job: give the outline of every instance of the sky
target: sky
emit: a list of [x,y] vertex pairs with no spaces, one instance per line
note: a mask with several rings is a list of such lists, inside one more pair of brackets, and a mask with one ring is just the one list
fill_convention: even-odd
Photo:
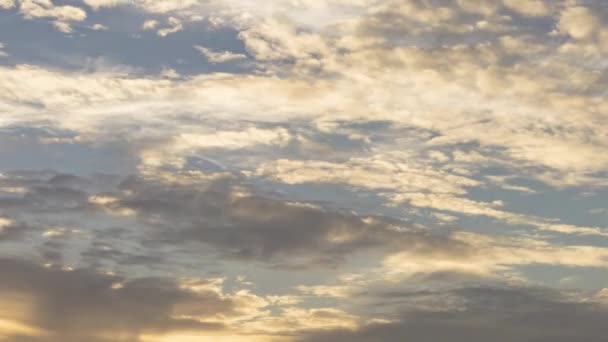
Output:
[[608,303],[608,2],[601,0],[0,0],[0,342],[428,342],[538,342],[605,341]]

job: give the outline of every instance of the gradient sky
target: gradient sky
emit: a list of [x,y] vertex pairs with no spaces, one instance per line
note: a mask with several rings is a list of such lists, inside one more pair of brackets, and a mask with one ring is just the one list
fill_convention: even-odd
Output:
[[605,342],[608,317],[608,103],[608,2],[597,0],[0,0],[0,341],[14,342],[331,342]]

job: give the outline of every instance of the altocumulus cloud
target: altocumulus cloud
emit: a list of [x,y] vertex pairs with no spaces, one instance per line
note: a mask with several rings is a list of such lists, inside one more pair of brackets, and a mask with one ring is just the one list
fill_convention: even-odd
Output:
[[607,318],[606,293],[608,258],[605,204],[608,200],[608,103],[606,99],[605,55],[608,51],[608,10],[601,0],[262,0],[254,2],[239,0],[0,0],[0,304],[0,341],[62,341],[291,341],[603,341],[602,325]]

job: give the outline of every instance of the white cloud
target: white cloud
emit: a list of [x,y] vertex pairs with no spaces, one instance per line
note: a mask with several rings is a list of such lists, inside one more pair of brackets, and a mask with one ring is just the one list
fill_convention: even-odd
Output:
[[412,206],[424,208],[429,208],[472,216],[483,216],[495,218],[501,220],[506,223],[516,225],[528,225],[533,226],[540,230],[549,231],[565,234],[575,234],[582,235],[603,236],[608,237],[608,232],[598,227],[586,227],[555,222],[539,217],[528,215],[524,215],[501,210],[502,202],[495,203],[481,202],[446,194],[413,193],[405,193],[395,194],[393,200],[399,202],[406,201]]
[[187,9],[199,3],[199,0],[134,0],[134,4],[139,7],[147,11],[155,13],[165,13]]
[[256,171],[256,175],[272,178],[289,184],[322,183],[347,184],[381,192],[400,193],[427,191],[435,193],[454,194],[462,194],[466,192],[464,188],[479,185],[478,181],[458,175],[443,171],[430,168],[425,165],[412,162],[408,162],[410,155],[395,153],[391,155],[378,155],[368,158],[354,158],[342,163],[336,163],[324,161],[307,161],[287,160],[283,159],[261,165]]
[[171,68],[163,68],[162,72],[161,70],[161,77],[173,79],[180,78],[181,76],[178,72]]
[[20,10],[26,19],[41,18],[54,18],[61,22],[76,21],[83,21],[86,19],[87,15],[85,11],[78,7],[66,5],[62,6],[56,6],[49,0],[21,0]]
[[318,56],[326,56],[331,50],[324,38],[316,33],[312,32],[297,32],[297,27],[292,22],[282,19],[270,18],[259,24],[242,31],[239,36],[245,44],[249,52],[261,61],[273,61],[293,58],[297,61],[308,61],[316,59],[315,55]]
[[159,22],[156,20],[146,20],[142,25],[142,30],[152,30],[156,28],[158,26]]
[[132,5],[149,12],[158,13],[167,13],[187,9],[201,2],[198,0],[83,0],[87,5],[96,10],[103,8],[108,8],[126,5]]
[[132,3],[131,2],[130,0],[83,0],[85,4],[89,5],[89,6],[95,10],[106,7],[113,7],[128,4]]
[[0,233],[2,233],[7,227],[12,225],[14,223],[11,219],[4,217],[0,216]]
[[93,24],[95,25],[91,26],[91,29],[98,31],[108,30],[109,28],[107,26],[100,24]]
[[578,39],[582,39],[587,38],[593,34],[597,30],[601,23],[590,8],[577,6],[578,7],[569,7],[562,11],[559,20],[558,27],[561,32],[568,34],[572,37]]
[[57,6],[50,0],[21,0],[20,7],[20,12],[25,19],[46,18],[56,19],[53,24],[56,29],[64,33],[71,33],[72,29],[71,22],[83,22],[87,17],[87,13],[79,7],[69,5]]
[[72,33],[73,31],[73,30],[70,24],[69,24],[65,22],[57,21],[53,23],[54,27],[61,32],[66,33]]
[[[519,32],[516,27],[496,41],[425,48],[413,46],[392,46],[385,33],[364,30],[366,21],[374,20],[378,7],[362,13],[363,4],[357,2],[353,11],[341,22],[323,30],[316,27],[302,27],[288,16],[278,19],[271,15],[264,19],[258,18],[237,29],[260,73],[256,75],[208,75],[182,80],[166,77],[161,80],[110,75],[63,75],[38,69],[35,73],[41,76],[46,72],[62,80],[60,91],[39,84],[13,85],[10,103],[43,103],[48,111],[69,109],[81,124],[103,115],[112,116],[135,108],[154,107],[155,117],[162,117],[174,110],[199,113],[212,112],[225,118],[246,115],[264,121],[283,121],[295,118],[310,120],[321,118],[382,120],[435,132],[437,136],[431,143],[438,147],[471,142],[501,150],[501,161],[512,165],[523,173],[534,167],[543,168],[533,176],[553,185],[599,184],[596,174],[608,167],[608,158],[601,153],[606,147],[603,113],[608,106],[605,100],[591,94],[601,91],[603,82],[593,70],[577,66],[576,50],[565,55],[543,40],[547,33]],[[465,20],[468,16],[458,12],[475,13],[466,0],[432,14],[415,6],[423,15],[417,19],[440,24],[452,20]],[[159,29],[158,22],[147,21],[143,28],[157,31],[162,36],[183,29],[183,11],[168,18],[169,27]],[[344,3],[316,1],[295,5],[284,2],[262,4],[272,9],[300,6],[323,9],[349,5]],[[488,161],[482,156],[455,154],[449,164],[467,164],[458,167],[471,170]],[[212,61],[219,62],[244,58],[239,54],[196,47]],[[571,8],[564,11],[559,25],[564,33],[581,29],[567,24],[581,15],[567,15]],[[194,3],[163,3],[164,8],[190,8]],[[492,2],[484,2],[483,16],[494,16]],[[211,14],[228,18],[231,14],[215,9]],[[3,70],[6,74],[26,74],[22,68],[11,71]],[[119,91],[108,86],[112,82],[122,85]],[[399,17],[410,15],[400,10],[393,13]],[[589,29],[573,35],[587,37]],[[589,39],[598,31],[593,23]],[[247,5],[239,1],[230,3],[237,7]],[[507,63],[512,59],[519,61],[515,67]],[[534,1],[522,1],[534,9]],[[78,109],[87,115],[75,115]],[[381,10],[391,10],[381,3]],[[32,83],[21,78],[18,83]],[[67,30],[68,24],[57,24]],[[100,76],[105,82],[95,82]],[[408,74],[407,78],[395,76]]]
[[13,0],[0,0],[0,9],[10,9],[15,7],[15,1]]
[[229,62],[246,59],[247,57],[243,54],[239,54],[228,51],[218,52],[213,51],[208,48],[201,46],[195,45],[194,48],[207,58],[208,61],[212,63],[224,63]]
[[200,153],[210,149],[235,150],[267,145],[283,146],[287,144],[291,138],[289,132],[284,128],[272,129],[247,128],[240,131],[193,132],[181,133],[175,137],[169,142],[162,147],[156,146],[143,150],[140,154],[141,162],[140,171],[146,174],[155,175],[157,168],[163,167],[168,165],[179,168],[183,167],[187,156],[196,156]]
[[384,262],[384,270],[390,274],[397,276],[409,276],[421,273],[450,272],[459,272],[492,277],[496,276],[501,272],[509,271],[512,267],[517,265],[540,264],[564,266],[593,267],[608,267],[608,249],[599,247],[577,246],[555,246],[536,240],[509,238],[494,238],[471,233],[458,233],[453,238],[465,244],[471,249],[462,254],[454,253],[442,253],[441,251],[425,253],[417,253],[416,249],[397,253],[386,258]]
[[468,188],[483,185],[478,181],[458,174],[454,174],[438,169],[434,169],[425,164],[405,162],[416,158],[412,155],[394,155],[377,155],[370,158],[353,158],[345,162],[337,163],[322,161],[305,161],[279,160],[263,164],[256,170],[255,175],[277,180],[289,184],[323,183],[348,185],[372,191],[384,197],[395,206],[407,203],[412,206],[450,212],[467,216],[484,216],[498,219],[508,224],[517,225],[529,225],[541,230],[565,234],[608,236],[608,231],[604,231],[598,227],[588,227],[557,223],[543,218],[509,212],[501,209],[503,202],[479,202],[467,198]]
[[[169,25],[168,27],[164,28],[158,30],[157,33],[159,36],[164,37],[170,34],[178,32],[182,30],[183,29],[183,25],[181,20],[175,17],[169,17],[167,20],[167,25]],[[146,25],[146,23],[144,23],[144,28]]]

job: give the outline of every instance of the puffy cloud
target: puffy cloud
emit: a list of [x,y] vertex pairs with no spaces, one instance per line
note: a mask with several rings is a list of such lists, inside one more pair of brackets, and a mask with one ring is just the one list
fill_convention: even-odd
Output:
[[15,7],[15,1],[13,0],[1,0],[0,3],[0,9],[10,9],[14,7]]
[[61,32],[66,33],[72,33],[73,31],[72,26],[69,24],[65,22],[62,22],[58,21],[53,23],[54,27]]
[[264,61],[278,61],[292,59],[297,62],[325,55],[331,51],[323,37],[314,32],[298,32],[298,27],[288,20],[274,19],[269,19],[238,34],[245,44],[248,50],[257,60]]
[[590,36],[600,27],[601,23],[599,19],[590,8],[586,7],[577,6],[575,7],[569,7],[563,10],[560,16],[558,27],[560,31],[567,34],[576,39],[582,39],[587,38]]
[[158,25],[159,24],[157,20],[146,20],[142,25],[142,29],[145,30],[151,30],[155,29]]
[[101,31],[108,30],[108,27],[104,25],[100,24],[93,24],[95,25],[91,26],[91,29],[97,31]]
[[56,6],[49,0],[23,0],[20,5],[20,10],[24,17],[29,19],[38,18],[53,18],[61,22],[77,21],[83,21],[86,19],[87,15],[85,11],[78,7],[68,5],[60,6]]
[[56,20],[52,23],[56,29],[64,33],[72,33],[71,22],[83,22],[87,17],[87,13],[82,8],[69,5],[54,5],[51,0],[22,0],[19,7],[20,11],[24,18],[28,19],[45,18],[50,18]]

